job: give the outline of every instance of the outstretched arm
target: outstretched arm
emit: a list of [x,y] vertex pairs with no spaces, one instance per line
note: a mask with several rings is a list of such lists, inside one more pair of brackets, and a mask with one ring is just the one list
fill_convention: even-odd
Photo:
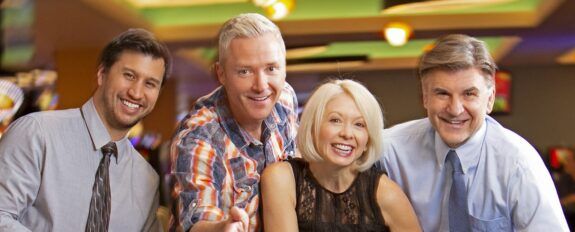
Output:
[[377,196],[376,198],[385,221],[392,231],[421,231],[416,215],[408,199],[400,187],[385,175],[381,175],[377,191]]
[[259,207],[263,207],[263,215],[264,227],[266,231],[298,231],[297,217],[295,209],[296,203],[295,182],[293,172],[290,164],[286,162],[279,162],[267,167],[264,171],[261,178],[261,185],[262,203]]

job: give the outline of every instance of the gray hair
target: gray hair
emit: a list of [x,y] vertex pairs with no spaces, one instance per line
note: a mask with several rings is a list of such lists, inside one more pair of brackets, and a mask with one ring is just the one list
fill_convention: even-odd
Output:
[[267,33],[272,33],[277,38],[277,42],[281,45],[283,51],[285,54],[285,44],[278,27],[271,21],[262,15],[255,13],[247,13],[245,14],[241,14],[225,22],[218,34],[218,60],[222,65],[225,58],[225,52],[228,48],[232,40],[236,38],[250,38],[260,36]]
[[436,41],[432,49],[426,52],[421,56],[418,67],[418,76],[422,79],[429,73],[435,70],[440,70],[452,72],[456,71],[465,70],[471,68],[476,68],[484,74],[489,87],[494,87],[494,77],[497,67],[487,48],[486,44],[482,41],[466,35],[458,34],[453,34],[441,37]]

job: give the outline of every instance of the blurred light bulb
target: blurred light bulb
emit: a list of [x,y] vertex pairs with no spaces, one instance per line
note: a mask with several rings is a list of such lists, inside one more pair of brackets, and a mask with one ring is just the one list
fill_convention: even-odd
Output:
[[268,7],[277,2],[279,0],[253,0],[254,5],[258,6],[259,7]]
[[284,18],[290,13],[293,8],[294,4],[294,0],[278,0],[266,8],[265,7],[266,14],[273,20],[278,20]]
[[384,30],[384,35],[389,44],[393,46],[402,46],[406,44],[408,39],[411,34],[412,31],[410,26],[404,23],[395,22],[387,25]]

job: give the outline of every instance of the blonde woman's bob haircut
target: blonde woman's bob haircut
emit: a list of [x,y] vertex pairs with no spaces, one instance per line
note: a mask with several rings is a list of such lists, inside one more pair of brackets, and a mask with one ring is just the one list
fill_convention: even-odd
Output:
[[353,99],[365,122],[368,133],[368,139],[367,148],[361,157],[359,157],[355,164],[358,171],[364,171],[368,169],[378,160],[382,150],[382,131],[384,126],[382,110],[376,98],[370,93],[368,89],[361,84],[353,80],[331,80],[317,88],[309,98],[300,119],[300,124],[296,141],[303,158],[309,162],[321,162],[323,159],[318,148],[318,142],[321,124],[324,117],[324,112],[328,102],[338,95],[343,93],[348,95]]

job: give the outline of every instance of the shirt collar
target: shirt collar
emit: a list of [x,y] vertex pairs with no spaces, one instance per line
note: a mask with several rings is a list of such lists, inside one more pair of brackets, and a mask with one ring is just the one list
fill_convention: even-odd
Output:
[[443,166],[445,163],[446,157],[449,150],[455,150],[460,160],[464,174],[471,168],[473,168],[477,165],[480,155],[481,149],[486,133],[486,126],[487,122],[485,120],[479,130],[466,142],[455,149],[451,148],[442,140],[437,131],[435,131],[435,152],[437,159],[438,165],[443,168]]
[[[229,108],[229,102],[225,93],[225,89],[221,86],[220,89],[216,92],[214,96],[218,99],[215,104],[215,108],[217,113],[220,118],[220,123],[224,131],[228,136],[233,143],[240,149],[244,149],[248,145],[252,144],[261,146],[262,142],[254,138],[246,131],[239,124],[235,119],[231,113],[231,111]],[[276,128],[279,122],[280,124],[282,121],[278,119],[276,120],[275,114],[277,114],[275,107],[277,107],[277,102],[272,112],[264,121],[262,124],[263,128],[262,131],[262,135],[266,133],[263,132],[267,130],[272,130]]]
[[[102,147],[112,140],[108,132],[97,111],[93,102],[93,98],[90,98],[81,108],[81,113],[86,126],[89,133],[93,148],[94,151],[100,150]],[[125,145],[123,146],[128,140],[126,136],[117,142],[116,140],[117,150],[117,154],[127,154]],[[122,156],[115,155],[116,161],[118,163],[118,159],[122,159]]]

